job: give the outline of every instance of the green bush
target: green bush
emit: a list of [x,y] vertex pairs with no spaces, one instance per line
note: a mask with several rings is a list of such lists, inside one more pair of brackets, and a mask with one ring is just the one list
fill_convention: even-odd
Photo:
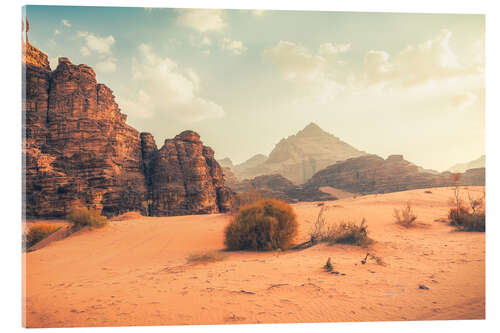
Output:
[[288,203],[274,199],[265,199],[241,207],[239,211],[226,228],[225,233],[225,245],[231,250],[242,250],[246,249],[257,250],[263,250],[288,249],[297,233],[298,226],[296,216],[292,208]]
[[366,220],[364,218],[360,225],[353,222],[346,222],[331,226],[328,230],[323,240],[324,241],[328,242],[329,245],[338,244],[349,244],[359,246],[366,246],[370,245],[373,241],[368,235]]
[[76,208],[72,209],[70,213],[68,214],[67,219],[73,224],[73,228],[78,229],[87,226],[91,229],[94,227],[98,228],[104,226],[108,221],[106,217],[101,215],[101,211],[96,209],[83,207],[84,208]]
[[24,242],[23,247],[28,250],[30,247],[44,239],[53,233],[61,228],[61,226],[47,223],[39,223],[29,227],[27,232],[23,236]]

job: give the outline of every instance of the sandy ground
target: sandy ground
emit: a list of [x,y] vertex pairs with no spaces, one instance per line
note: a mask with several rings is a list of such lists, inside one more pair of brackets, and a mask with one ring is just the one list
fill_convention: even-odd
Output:
[[[485,234],[458,232],[443,222],[435,221],[446,216],[451,188],[431,189],[431,194],[418,190],[345,199],[326,203],[328,220],[332,222],[367,219],[370,236],[377,242],[368,249],[345,245],[328,246],[324,244],[300,251],[272,252],[229,252],[224,262],[189,264],[185,258],[190,254],[202,251],[223,249],[223,231],[230,218],[225,215],[209,215],[134,219],[113,222],[101,229],[78,233],[33,252],[22,254],[26,265],[25,304],[26,326],[32,327],[210,324],[309,322],[481,319],[485,318]],[[320,207],[313,203],[294,204],[300,223],[298,242],[305,240]],[[413,205],[421,226],[407,229],[395,224],[392,216],[394,207],[402,207],[409,199]],[[385,267],[369,260],[364,266],[359,263],[368,251],[384,259]],[[332,258],[334,269],[345,275],[328,274],[322,268],[328,257]],[[479,194],[483,187],[470,187],[469,192]],[[429,290],[419,289],[419,285],[426,285]]]

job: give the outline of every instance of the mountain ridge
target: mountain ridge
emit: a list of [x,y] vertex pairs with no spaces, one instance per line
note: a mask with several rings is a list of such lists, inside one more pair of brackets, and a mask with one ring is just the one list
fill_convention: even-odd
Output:
[[447,169],[447,171],[454,172],[465,172],[466,170],[485,167],[485,163],[486,163],[485,159],[485,155],[481,155],[480,157],[474,160],[467,162],[462,163],[458,163]]
[[269,174],[279,174],[299,185],[304,183],[316,172],[332,164],[349,158],[366,155],[366,152],[361,151],[341,140],[334,135],[325,131],[315,123],[311,122],[298,132],[280,140],[275,146],[267,158],[256,165],[249,166],[245,162],[234,168],[234,170],[239,179],[251,179],[257,176]]

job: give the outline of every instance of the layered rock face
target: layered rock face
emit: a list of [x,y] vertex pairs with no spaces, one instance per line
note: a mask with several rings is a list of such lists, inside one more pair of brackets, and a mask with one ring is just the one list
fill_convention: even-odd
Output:
[[151,210],[153,215],[179,215],[213,213],[230,210],[232,192],[224,186],[223,171],[214,158],[214,153],[212,149],[203,145],[198,134],[192,131],[184,131],[173,139],[167,139],[162,148],[155,152],[151,170],[151,192],[152,206]]
[[[316,173],[303,187],[313,189],[323,186],[328,186],[350,192],[363,194],[374,193],[384,193],[431,187],[452,186],[455,184],[452,178],[452,174],[448,172],[438,173],[421,172],[419,167],[403,159],[403,155],[393,155],[384,160],[384,159],[376,155],[361,156],[363,157],[352,158],[345,161],[334,164]],[[465,185],[484,185],[484,169],[477,169],[460,176],[460,184]]]
[[318,171],[336,162],[345,160],[349,158],[367,155],[332,135],[324,131],[314,123],[311,123],[298,133],[280,141],[275,147],[267,159],[258,161],[260,163],[251,165],[247,162],[242,165],[235,165],[234,170],[239,179],[251,178],[261,175],[265,175],[277,173],[289,179],[296,184],[302,184],[308,180]]
[[[226,211],[231,192],[224,188],[222,172],[214,158],[211,149],[203,146],[194,132],[174,139],[174,143],[181,142],[188,137],[197,138],[197,142],[183,151],[181,143],[176,147],[181,177],[161,179],[165,165],[161,164],[162,149],[158,150],[152,136],[147,133],[140,133],[126,123],[126,115],[121,113],[111,90],[103,84],[98,84],[93,69],[85,65],[75,65],[65,58],[60,58],[58,66],[54,71],[50,70],[46,55],[27,43],[23,56],[23,68],[25,83],[23,98],[23,141],[25,213],[29,217],[51,217],[64,216],[72,207],[87,206],[102,209],[104,215],[116,215],[127,211],[138,210],[146,211],[145,202],[157,208],[149,212],[155,215],[172,215]],[[161,206],[167,196],[183,204]],[[178,181],[184,181],[185,192],[175,192]],[[160,195],[152,185],[153,181],[159,181]],[[202,162],[211,167],[201,168]],[[171,144],[166,145],[166,150],[170,149]],[[172,187],[173,193],[166,193]],[[164,186],[171,182],[176,185]]]

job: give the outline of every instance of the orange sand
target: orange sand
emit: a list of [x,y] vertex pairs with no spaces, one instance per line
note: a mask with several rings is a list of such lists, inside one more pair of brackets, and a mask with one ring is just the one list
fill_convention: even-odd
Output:
[[[152,218],[143,217],[133,220],[111,222],[103,228],[76,234],[33,252],[22,254],[26,264],[25,317],[27,327],[146,325],[306,322],[428,320],[459,319],[483,319],[485,315],[485,233],[456,232],[444,222],[434,221],[446,217],[451,188],[438,188],[428,194],[420,190],[344,199],[326,203],[328,221],[367,219],[370,236],[377,242],[369,249],[343,245],[330,246],[323,244],[301,251],[271,252],[228,252],[228,259],[214,263],[188,264],[185,257],[195,252],[223,249],[223,230],[229,219],[225,214]],[[320,208],[313,203],[294,204],[299,219],[300,231],[297,242],[304,241]],[[403,206],[407,200],[411,200],[421,225],[407,230],[393,222],[393,208]],[[359,263],[368,251],[381,257],[387,265],[383,267],[370,260],[365,266]],[[328,257],[332,258],[334,269],[346,275],[335,275],[324,272],[322,268]],[[484,187],[468,187],[471,193],[480,194]],[[429,290],[418,289],[420,284],[427,286]]]

